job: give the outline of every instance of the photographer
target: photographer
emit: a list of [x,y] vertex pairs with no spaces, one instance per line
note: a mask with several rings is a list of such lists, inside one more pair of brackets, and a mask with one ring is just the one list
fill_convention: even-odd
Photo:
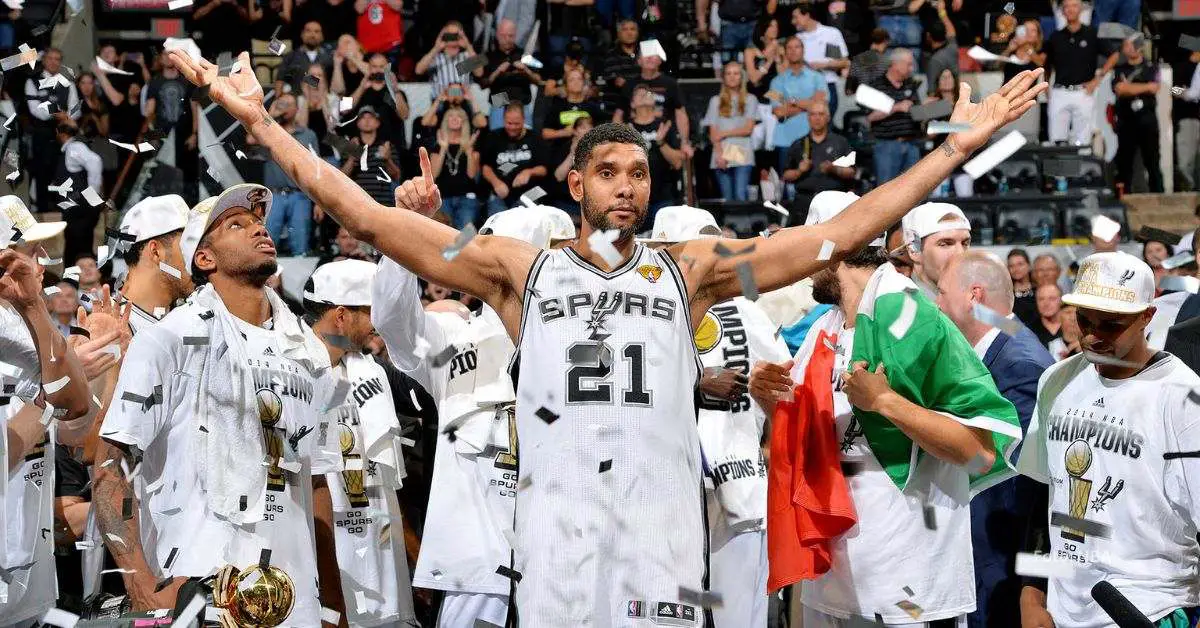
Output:
[[455,83],[468,85],[474,80],[482,79],[484,70],[482,66],[476,68],[469,73],[463,74],[458,71],[458,64],[476,55],[471,43],[467,40],[461,23],[457,21],[450,21],[442,29],[431,50],[418,61],[415,67],[416,74],[424,75],[429,74],[433,91],[438,94],[449,85]]
[[388,89],[387,76],[390,72],[387,59],[384,55],[376,53],[368,58],[368,71],[367,75],[352,95],[354,107],[360,111],[365,107],[371,107],[378,118],[381,126],[380,133],[392,142],[392,146],[402,150],[406,148],[404,121],[409,116],[409,104],[403,91],[397,86],[393,75],[392,84],[395,88],[394,94]]

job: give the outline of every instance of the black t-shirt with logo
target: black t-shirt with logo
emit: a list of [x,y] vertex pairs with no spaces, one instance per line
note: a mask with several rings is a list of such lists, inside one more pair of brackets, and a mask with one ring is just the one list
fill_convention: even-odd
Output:
[[506,201],[513,202],[533,187],[542,185],[543,181],[541,177],[532,177],[527,185],[513,188],[512,183],[516,176],[523,170],[541,165],[546,167],[548,172],[553,168],[548,162],[543,142],[527,129],[519,139],[510,138],[505,131],[501,130],[488,135],[481,153],[481,164],[491,167],[497,177],[510,187],[510,193]]
[[[881,120],[872,123],[871,132],[874,137],[880,139],[914,138],[921,135],[920,124],[914,121],[909,112],[899,111],[891,114]],[[915,104],[920,104],[921,100],[917,82],[911,78],[904,80],[898,88],[885,75],[877,78],[871,86],[886,94],[898,103],[906,100],[911,101]]]
[[[680,171],[672,168],[660,150],[657,139],[657,135],[660,124],[672,118],[658,118],[647,124],[640,124],[630,121],[631,126],[641,134],[649,146],[649,158],[651,182],[651,195],[650,202],[654,203],[664,200],[676,200],[680,198]],[[673,123],[666,135],[665,144],[678,150],[681,145],[679,136]]]
[[1100,48],[1096,30],[1088,25],[1083,25],[1078,31],[1072,32],[1066,27],[1053,33],[1045,49],[1047,53],[1046,70],[1048,76],[1053,68],[1055,75],[1054,84],[1064,86],[1082,85],[1092,80],[1095,76]]
[[815,142],[809,134],[794,142],[788,149],[788,169],[797,168],[802,159],[809,159],[812,167],[800,176],[795,185],[797,189],[814,192],[845,189],[846,184],[842,179],[822,173],[820,169],[821,164],[833,161],[850,153],[851,149],[846,138],[830,131],[822,142]]
[[[1158,82],[1159,77],[1158,68],[1148,59],[1144,57],[1139,64],[1132,64],[1127,60],[1114,68],[1114,75],[1113,80],[1115,85],[1125,80],[1133,84],[1142,84]],[[1134,97],[1116,97],[1116,112],[1119,118],[1128,119],[1141,116],[1146,116],[1153,118],[1156,114],[1156,96],[1152,94],[1145,94]]]
[[181,76],[170,78],[159,75],[152,78],[147,88],[147,98],[155,99],[155,125],[158,130],[168,132],[176,126],[182,124],[183,132],[190,134],[192,113],[190,100],[194,87],[191,83]]

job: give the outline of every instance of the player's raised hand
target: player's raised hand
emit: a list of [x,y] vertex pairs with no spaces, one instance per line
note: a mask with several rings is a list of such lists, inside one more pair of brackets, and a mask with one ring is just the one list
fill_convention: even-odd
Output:
[[1037,96],[1048,89],[1048,83],[1040,79],[1045,71],[1041,68],[1021,72],[997,91],[989,95],[977,104],[971,102],[971,89],[967,83],[961,83],[960,96],[950,119],[950,123],[970,125],[970,129],[952,134],[949,139],[953,146],[968,155],[984,145],[996,131],[1017,119],[1035,105]]
[[219,76],[220,68],[202,58],[194,59],[184,51],[178,49],[168,50],[168,57],[188,81],[199,87],[208,87],[211,99],[220,105],[241,122],[248,125],[258,122],[267,115],[263,107],[264,92],[254,73],[249,55],[246,51],[239,54],[234,70],[226,76]]
[[432,171],[432,167],[427,150],[423,146],[419,150],[419,159],[421,167],[421,175],[406,181],[394,191],[395,204],[398,208],[405,209],[430,217],[442,206],[442,199]]

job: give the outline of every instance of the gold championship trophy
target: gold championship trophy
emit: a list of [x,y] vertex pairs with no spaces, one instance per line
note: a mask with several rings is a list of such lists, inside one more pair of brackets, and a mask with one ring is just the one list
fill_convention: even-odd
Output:
[[516,470],[518,461],[517,428],[515,418],[515,404],[509,404],[497,410],[498,415],[507,421],[508,433],[508,449],[498,452],[495,461],[495,467],[508,470]]
[[[1071,517],[1077,519],[1084,519],[1089,501],[1092,484],[1092,480],[1086,480],[1082,477],[1090,467],[1092,460],[1092,450],[1085,440],[1075,440],[1068,447],[1065,453],[1064,460],[1066,470],[1069,476],[1069,497],[1068,510]],[[1083,532],[1075,529],[1064,526],[1061,531],[1062,538],[1082,543],[1086,538]]]
[[286,481],[282,470],[278,464],[283,454],[283,438],[281,429],[275,427],[282,415],[282,401],[274,391],[265,388],[257,391],[256,396],[259,418],[262,425],[264,446],[270,464],[267,471],[267,490],[276,491],[283,491],[286,485]]
[[[364,508],[369,506],[369,501],[365,492],[363,461],[361,454],[355,452],[356,435],[352,426],[344,422],[339,422],[339,440],[344,462],[344,468],[342,475],[348,499],[351,506],[357,508]],[[351,465],[350,461],[357,461],[357,465]],[[351,470],[351,466],[358,467]]]
[[213,598],[215,606],[224,610],[220,615],[220,622],[224,628],[271,628],[281,625],[289,616],[295,602],[295,588],[291,577],[278,567],[257,565],[242,571],[231,565],[226,565],[217,573],[213,586]]

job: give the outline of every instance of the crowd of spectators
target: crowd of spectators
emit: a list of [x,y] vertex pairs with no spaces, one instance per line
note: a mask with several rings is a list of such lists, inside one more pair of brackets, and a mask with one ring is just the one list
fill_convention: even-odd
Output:
[[[1041,105],[1041,140],[1084,145],[1092,143],[1094,94],[1103,75],[1112,72],[1117,100],[1113,113],[1120,144],[1113,170],[1117,184],[1132,190],[1136,155],[1140,152],[1151,192],[1164,189],[1158,163],[1157,68],[1136,36],[1117,42],[1098,38],[1098,19],[1138,26],[1136,0],[986,3],[951,0],[916,0],[889,9],[877,3],[786,2],[777,0],[695,0],[695,7],[605,0],[404,3],[398,0],[197,0],[186,23],[201,52],[212,61],[248,49],[265,58],[270,112],[321,158],[340,167],[374,197],[386,201],[392,187],[415,172],[418,147],[429,150],[447,200],[444,212],[454,226],[480,225],[489,214],[519,205],[521,195],[536,187],[547,193],[544,202],[578,213],[564,180],[576,142],[585,128],[607,121],[629,122],[651,146],[652,210],[696,197],[738,203],[777,199],[790,210],[790,221],[803,220],[811,196],[825,190],[864,191],[901,173],[934,145],[912,108],[956,99],[963,71],[1001,70],[1006,77],[1033,65],[1055,71],[1048,104]],[[60,52],[48,46],[28,80],[8,83],[0,114],[18,113],[22,141],[8,143],[10,166],[30,183],[31,206],[40,211],[62,211],[69,222],[67,260],[95,249],[99,210],[79,197],[88,186],[119,208],[151,154],[138,154],[103,140],[170,150],[173,167],[157,169],[149,184],[155,193],[176,192],[193,204],[210,165],[200,157],[199,135],[202,99],[152,43],[102,41],[94,62],[67,67]],[[265,181],[278,198],[271,231],[285,255],[323,255],[332,250],[336,226],[240,131],[224,141],[244,179]],[[1176,115],[1180,188],[1195,187],[1196,148],[1200,139],[1200,73],[1177,72]],[[680,57],[706,43],[718,52],[706,107],[679,87]],[[894,99],[890,112],[842,105],[863,84]],[[965,52],[974,43],[1022,62],[981,64]],[[855,165],[840,165],[864,138],[871,143]],[[0,46],[14,48],[2,26],[20,23],[19,12],[0,24]]]

